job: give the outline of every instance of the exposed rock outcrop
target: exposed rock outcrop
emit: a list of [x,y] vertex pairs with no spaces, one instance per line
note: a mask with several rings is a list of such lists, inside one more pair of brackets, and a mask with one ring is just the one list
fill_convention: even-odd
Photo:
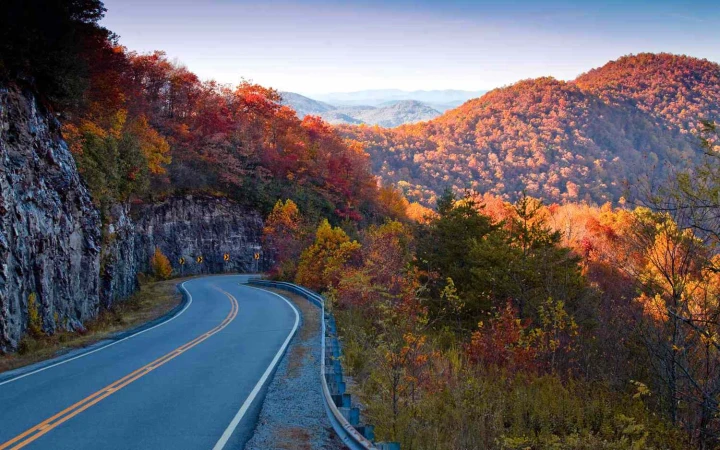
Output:
[[96,316],[102,307],[107,307],[130,296],[138,288],[137,275],[150,271],[149,262],[156,246],[169,258],[176,275],[230,272],[251,272],[263,269],[262,262],[253,256],[260,253],[262,219],[258,213],[245,209],[228,199],[209,197],[171,198],[156,204],[117,205],[109,210],[110,223],[102,226],[100,215],[79,175],[74,160],[60,134],[58,121],[42,107],[34,96],[15,87],[4,88],[0,84],[0,352],[15,350],[28,327],[28,297],[34,293],[44,332],[52,333],[60,329],[78,329],[86,321]]
[[35,292],[44,330],[52,332],[59,326],[73,327],[94,316],[98,312],[99,285],[100,219],[87,190],[80,178],[74,161],[59,133],[59,124],[39,103],[33,95],[18,88],[0,86],[0,350],[15,348],[27,325],[27,298]]
[[[241,207],[232,201],[222,198],[189,196],[180,198],[170,198],[161,203],[136,205],[131,208],[117,206],[113,211],[114,222],[108,227],[109,244],[103,252],[102,293],[103,301],[108,304],[126,297],[134,291],[138,273],[150,272],[149,261],[156,247],[170,259],[175,275],[232,272],[254,272],[263,269],[263,261],[254,259],[255,254],[260,252],[260,241],[263,223],[259,214]],[[182,257],[184,264],[180,263]]]

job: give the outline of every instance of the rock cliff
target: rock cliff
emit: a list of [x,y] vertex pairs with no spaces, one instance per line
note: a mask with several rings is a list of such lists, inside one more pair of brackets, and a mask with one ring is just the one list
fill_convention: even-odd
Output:
[[74,160],[60,134],[58,121],[42,107],[34,96],[15,87],[0,88],[0,352],[14,350],[28,327],[28,297],[34,293],[44,332],[52,333],[60,329],[80,329],[84,322],[96,316],[102,307],[106,308],[130,296],[138,287],[137,274],[149,272],[149,259],[157,247],[170,259],[175,275],[232,272],[253,272],[263,269],[262,262],[253,256],[260,251],[262,220],[258,213],[249,211],[226,199],[210,197],[179,197],[152,204],[117,205],[110,209],[108,224],[102,225],[100,215],[78,173]]
[[28,297],[35,292],[44,330],[54,332],[57,326],[74,327],[97,314],[99,291],[100,218],[78,173],[73,159],[65,143],[60,139],[58,122],[43,108],[32,94],[15,87],[0,87],[0,351],[16,347],[26,327],[28,314]]
[[255,272],[264,268],[262,260],[255,260],[254,255],[261,252],[260,244],[263,222],[259,214],[245,209],[233,202],[222,198],[189,196],[168,199],[160,203],[125,206],[117,206],[112,210],[113,223],[107,227],[109,245],[103,250],[102,279],[102,300],[108,305],[131,294],[136,287],[137,274],[150,272],[149,262],[155,248],[159,248],[169,259],[173,267],[173,273],[178,276],[209,273],[238,272]]

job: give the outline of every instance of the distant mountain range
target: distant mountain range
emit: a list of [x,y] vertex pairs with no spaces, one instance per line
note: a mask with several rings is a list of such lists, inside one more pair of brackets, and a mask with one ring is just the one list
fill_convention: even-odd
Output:
[[309,98],[299,94],[290,92],[281,92],[282,100],[282,104],[289,106],[295,110],[299,118],[301,118],[307,115],[319,115],[326,112],[337,109],[335,106]]
[[407,91],[396,89],[382,89],[380,90],[369,90],[341,93],[334,93],[313,95],[317,100],[337,106],[352,105],[365,105],[379,107],[388,106],[395,102],[410,100],[421,102],[440,112],[459,106],[468,100],[482,96],[486,91],[440,90],[429,90]]
[[[307,115],[316,115],[321,117],[327,122],[335,125],[340,124],[359,124],[378,125],[389,128],[405,124],[415,123],[429,120],[441,115],[440,111],[425,103],[415,100],[400,100],[387,97],[375,105],[336,105],[316,100],[292,92],[282,92],[282,103],[294,109],[299,117],[303,117]],[[378,102],[381,98],[376,96],[373,101]]]

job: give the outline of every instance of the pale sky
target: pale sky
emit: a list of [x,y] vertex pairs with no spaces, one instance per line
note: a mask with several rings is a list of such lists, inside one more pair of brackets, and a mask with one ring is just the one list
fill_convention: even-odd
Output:
[[715,1],[620,0],[599,2],[584,0],[522,1],[386,1],[346,2],[323,0],[295,2],[228,0],[106,0],[107,15],[102,24],[119,35],[121,44],[137,52],[162,50],[203,78],[234,84],[242,78],[282,90],[310,94],[391,88],[410,90],[450,89],[483,90],[506,85],[522,79],[546,76],[567,80],[623,55],[648,51],[684,54],[720,62],[720,9]]

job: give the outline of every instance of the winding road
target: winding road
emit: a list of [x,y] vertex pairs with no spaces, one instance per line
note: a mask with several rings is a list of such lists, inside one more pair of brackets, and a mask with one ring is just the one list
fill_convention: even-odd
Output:
[[18,374],[14,378],[0,379],[0,449],[169,449],[240,449],[252,434],[264,394],[263,389],[296,330],[300,320],[298,311],[285,299],[273,293],[243,285],[246,276],[214,276],[190,280],[182,284],[190,300],[181,311],[170,319],[138,333]]

